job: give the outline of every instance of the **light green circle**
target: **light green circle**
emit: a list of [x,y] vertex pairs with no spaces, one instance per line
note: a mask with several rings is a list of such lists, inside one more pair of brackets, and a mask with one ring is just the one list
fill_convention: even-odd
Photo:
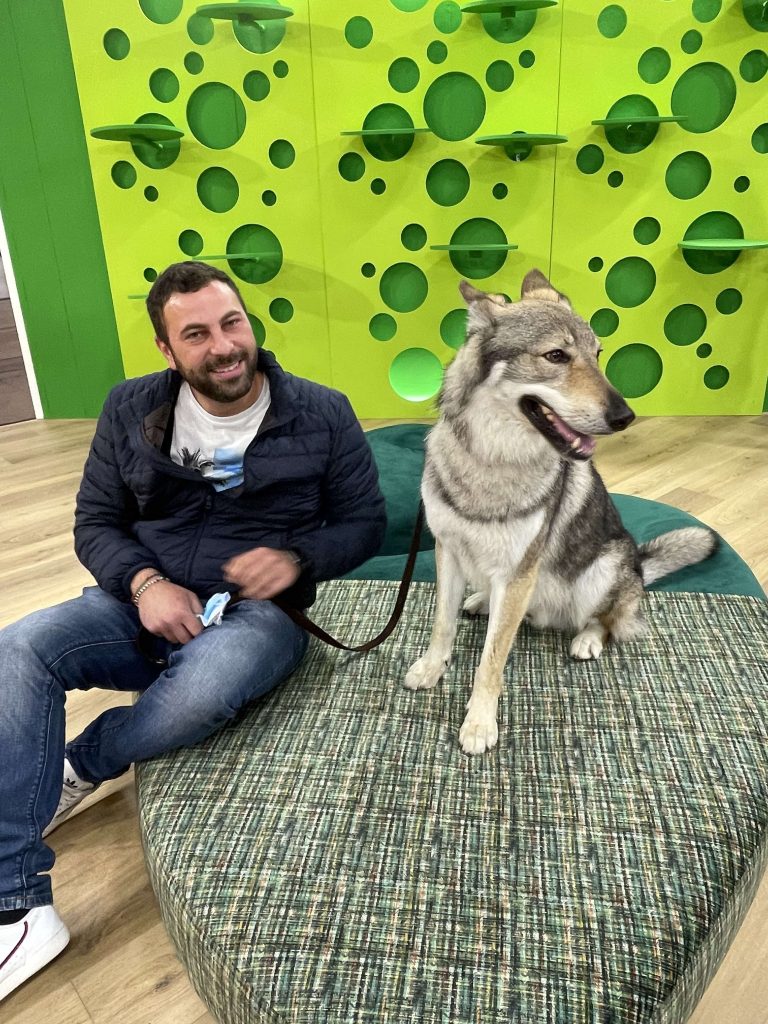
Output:
[[366,18],[361,16],[356,16],[349,19],[345,26],[344,33],[347,43],[354,48],[359,49],[365,48],[371,41],[373,37],[373,28],[370,21]]
[[375,178],[371,181],[370,188],[372,193],[376,195],[382,195],[386,190],[386,183],[384,179],[380,178]]
[[201,173],[197,182],[197,193],[202,205],[212,212],[221,213],[231,210],[237,202],[239,197],[239,185],[234,175],[225,168],[216,166],[208,168]]
[[[461,249],[449,251],[450,260],[457,272],[469,279],[479,279],[491,276],[501,270],[507,258],[507,251],[503,249],[487,250]],[[508,240],[500,225],[488,218],[473,218],[459,225],[451,236],[450,244],[454,246],[469,246],[506,245]]]
[[693,0],[692,9],[693,16],[700,22],[705,23],[714,20],[720,12],[722,5],[722,0]]
[[530,50],[523,50],[519,56],[519,60],[520,66],[527,69],[533,66],[535,62],[535,54]]
[[364,277],[368,278],[372,278],[376,274],[376,270],[375,265],[369,262],[365,262],[361,267],[361,273]]
[[641,244],[646,245],[651,244],[657,240],[661,231],[661,227],[659,221],[652,217],[643,217],[635,225],[633,233],[636,241]]
[[440,335],[444,343],[452,349],[457,350],[464,344],[466,338],[467,308],[456,308],[445,314],[440,323]]
[[380,313],[373,316],[369,322],[369,332],[373,338],[379,341],[388,341],[395,336],[397,328],[397,324],[394,318],[390,314],[384,313]]
[[647,301],[655,289],[656,281],[656,273],[650,262],[641,257],[631,256],[617,261],[608,271],[605,282],[606,293],[613,304],[626,308],[636,307]]
[[492,192],[494,198],[501,200],[507,197],[508,193],[508,187],[504,182],[500,182],[493,185]]
[[360,154],[351,152],[343,155],[340,159],[338,165],[339,174],[345,180],[351,182],[359,180],[363,175],[365,171],[365,162],[363,158]]
[[746,82],[755,83],[761,80],[765,75],[768,70],[768,55],[764,51],[755,49],[748,52],[741,60],[739,69],[741,76]]
[[593,314],[590,320],[590,325],[597,336],[603,338],[608,337],[616,331],[619,325],[619,318],[617,313],[612,309],[606,307],[598,310]]
[[623,174],[619,171],[615,170],[610,172],[607,178],[607,181],[610,187],[615,188],[619,187],[624,181]]
[[[709,239],[725,239],[744,238],[744,230],[737,218],[725,211],[710,211],[695,219],[684,232],[684,240]],[[690,250],[682,249],[682,256],[690,268],[700,274],[716,274],[728,268],[740,257],[739,250]]]
[[179,234],[178,241],[179,247],[184,254],[191,257],[196,257],[202,252],[204,244],[202,236],[196,231],[192,229],[186,229]]
[[733,108],[736,97],[736,86],[732,74],[724,66],[710,62],[704,62],[686,70],[677,81],[671,94],[671,108],[673,115],[686,118],[679,125],[686,131],[693,133],[703,133],[711,131],[718,127],[727,119]]
[[640,343],[633,343],[618,349],[609,360],[605,372],[610,382],[627,398],[631,399],[646,395],[656,387],[663,373],[663,363],[660,355],[650,346]]
[[452,33],[460,27],[462,19],[462,12],[459,4],[451,0],[443,0],[438,5],[434,12],[433,19],[435,27],[440,31],[446,34]]
[[600,170],[603,165],[605,158],[603,152],[599,146],[592,144],[581,147],[576,156],[576,161],[577,167],[583,174],[592,174]]
[[127,161],[117,161],[113,166],[111,170],[111,176],[113,181],[119,188],[126,189],[130,188],[137,182],[137,172],[133,165]]
[[765,15],[765,5],[764,0],[741,0],[741,4],[744,17],[753,29],[763,32],[768,31],[768,19]]
[[677,156],[672,160],[666,170],[665,179],[667,190],[676,198],[685,200],[693,198],[701,194],[708,186],[711,176],[711,165],[707,157],[701,153],[693,151],[688,151]]
[[[148,142],[135,141],[131,143],[131,148],[135,157],[144,165],[153,169],[163,169],[168,167],[178,158],[180,151],[180,141],[175,138],[163,143],[162,147],[157,147]],[[135,123],[139,125],[144,124],[159,124],[172,126],[171,120],[165,116],[157,113],[147,113],[136,119]]]
[[687,54],[692,54],[696,52],[701,48],[702,42],[702,34],[697,30],[690,30],[683,34],[681,41],[681,49]]
[[130,51],[130,40],[126,33],[120,29],[116,28],[112,28],[106,32],[103,38],[103,46],[108,56],[114,60],[121,60],[125,59]]
[[415,402],[425,401],[434,397],[439,391],[442,381],[443,371],[441,363],[434,354],[424,348],[409,348],[397,355],[390,366],[389,379],[391,387],[399,397]]
[[734,188],[737,193],[745,193],[749,188],[751,183],[749,178],[743,175],[736,178],[734,182]]
[[410,114],[401,106],[391,103],[385,103],[372,108],[365,117],[363,123],[363,130],[378,130],[389,129],[406,130],[402,134],[363,136],[363,143],[366,149],[374,158],[384,162],[391,162],[402,158],[409,152],[413,144],[415,136],[412,131],[414,124]]
[[394,311],[403,313],[415,310],[423,303],[427,296],[428,290],[428,281],[422,270],[413,264],[401,262],[387,268],[380,279],[379,290],[382,299],[387,306]]
[[247,313],[248,319],[250,323],[256,342],[259,347],[263,345],[266,339],[266,330],[264,325],[258,317],[251,313]]
[[768,123],[763,123],[755,129],[751,138],[751,143],[753,148],[757,153],[764,154],[768,153]]
[[294,314],[294,308],[292,303],[287,298],[279,297],[270,302],[269,311],[271,318],[276,322],[281,323],[285,323],[291,320]]
[[727,368],[722,365],[715,365],[708,368],[704,376],[704,383],[707,388],[711,390],[718,390],[724,387],[729,381],[730,374]]
[[404,247],[411,251],[417,251],[423,248],[427,240],[427,233],[425,229],[422,225],[415,223],[411,223],[404,228],[401,234],[401,241]]
[[242,47],[249,52],[263,54],[270,52],[280,45],[285,35],[286,29],[286,19],[271,19],[265,22],[237,20],[232,23],[235,36]]
[[651,47],[643,53],[638,62],[638,72],[643,81],[649,84],[657,84],[663,80],[669,72],[671,67],[671,58],[667,51],[660,47]]
[[708,343],[703,343],[697,347],[696,352],[697,356],[701,358],[707,358],[711,355],[712,351],[712,346]]
[[246,113],[244,105],[237,92],[229,86],[220,82],[207,82],[195,89],[189,99],[187,106],[187,120],[190,129],[197,140],[207,147],[213,149],[226,149],[236,144],[245,131],[246,121]]
[[441,40],[435,40],[428,45],[427,50],[427,57],[430,62],[437,65],[442,63],[447,59],[448,51],[446,44]]
[[277,198],[275,192],[271,190],[265,190],[262,194],[261,198],[264,205],[270,207],[275,205]]
[[155,202],[159,196],[159,192],[155,186],[150,185],[145,187],[144,191],[144,195],[146,199],[150,202]]
[[179,92],[179,81],[177,77],[170,69],[165,68],[161,68],[154,71],[150,77],[149,84],[150,90],[155,98],[162,102],[170,102],[175,99]]
[[204,45],[211,41],[214,35],[214,28],[213,21],[208,17],[202,14],[195,14],[191,15],[187,22],[187,33],[190,39],[195,43],[199,45]]
[[728,315],[735,313],[742,306],[742,295],[736,288],[728,288],[719,293],[716,299],[716,308],[721,314]]
[[394,7],[403,12],[411,13],[421,9],[425,6],[428,0],[390,0],[390,1]]
[[604,262],[602,258],[597,256],[591,258],[588,262],[588,269],[592,272],[596,273],[602,270],[604,265]]
[[184,56],[184,65],[188,73],[196,75],[202,72],[204,65],[204,61],[202,56],[194,51],[191,51]]
[[606,38],[616,38],[623,32],[627,24],[627,15],[623,7],[613,4],[604,8],[598,16],[597,25],[599,32]]
[[419,82],[420,76],[420,72],[417,63],[410,58],[405,57],[394,60],[391,64],[388,71],[388,80],[392,88],[401,93],[405,93],[413,90]]
[[[282,247],[276,235],[263,225],[247,224],[236,229],[227,240],[226,252],[235,255],[227,261],[232,272],[240,279],[253,284],[261,284],[273,279],[278,273],[283,263],[283,254]],[[243,254],[242,258],[238,258],[237,254]]]
[[439,138],[449,141],[461,141],[473,134],[480,126],[485,115],[486,105],[485,97],[481,86],[469,75],[459,72],[450,72],[439,77],[431,83],[424,97],[423,110],[427,124]]
[[507,61],[501,60],[496,60],[490,64],[486,71],[486,81],[489,87],[495,91],[500,92],[504,91],[510,87],[514,80],[514,69]]
[[295,150],[292,144],[288,140],[278,139],[273,142],[269,148],[269,158],[271,163],[278,169],[285,169],[289,167],[294,163],[295,157]]
[[142,11],[149,20],[157,24],[167,24],[173,21],[181,12],[183,5],[183,0],[139,0],[139,5]]
[[261,101],[267,97],[271,88],[271,84],[266,74],[259,70],[253,70],[246,74],[243,81],[243,91],[248,98],[254,101]]
[[705,311],[695,304],[685,303],[677,306],[668,313],[664,322],[664,334],[668,341],[677,346],[686,346],[697,343],[708,326]]
[[470,186],[470,176],[465,166],[453,159],[444,159],[433,165],[428,172],[426,178],[426,190],[430,199],[438,205],[446,207],[457,205],[466,197]]

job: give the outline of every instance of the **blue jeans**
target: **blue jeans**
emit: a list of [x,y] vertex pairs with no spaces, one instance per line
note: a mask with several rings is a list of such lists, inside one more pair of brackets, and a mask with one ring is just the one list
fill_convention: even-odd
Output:
[[243,601],[228,608],[220,626],[211,626],[183,646],[152,637],[153,654],[167,659],[167,665],[156,665],[138,649],[136,641],[140,625],[136,609],[91,586],[79,598],[34,613],[0,632],[0,911],[52,903],[50,872],[56,857],[40,836],[53,816],[61,793],[65,727],[66,691],[96,687],[141,693],[133,705],[106,710],[66,747],[66,754],[78,776],[94,784],[123,774],[131,764],[204,739],[234,717],[243,706],[276,686],[296,668],[307,648],[309,637],[270,601]]

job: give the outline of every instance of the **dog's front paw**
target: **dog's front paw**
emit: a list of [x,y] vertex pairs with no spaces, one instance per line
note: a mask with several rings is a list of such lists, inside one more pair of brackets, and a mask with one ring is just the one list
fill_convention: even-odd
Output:
[[433,688],[439,682],[447,667],[447,661],[435,661],[425,654],[411,666],[406,675],[404,682],[405,687],[414,690]]
[[481,754],[491,749],[498,743],[498,727],[495,712],[485,711],[480,711],[470,708],[459,732],[459,738],[462,749],[466,754]]
[[464,603],[462,607],[464,613],[472,616],[479,615],[487,616],[489,613],[489,598],[487,592],[481,591],[472,594]]
[[570,651],[572,657],[581,660],[598,659],[604,647],[603,634],[588,628],[574,638],[571,644]]

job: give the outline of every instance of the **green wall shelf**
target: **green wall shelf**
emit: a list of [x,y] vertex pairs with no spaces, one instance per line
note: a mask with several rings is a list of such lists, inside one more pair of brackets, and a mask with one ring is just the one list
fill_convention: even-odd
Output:
[[384,137],[403,136],[417,134],[431,133],[433,131],[429,128],[415,128],[399,127],[397,128],[381,128],[341,131],[340,135],[345,136],[378,137]]
[[132,124],[124,124],[101,126],[90,130],[90,135],[96,139],[114,141],[126,141],[132,143],[147,144],[157,149],[162,149],[163,142],[176,141],[184,136],[184,131],[171,125],[145,123],[141,124],[134,123]]
[[486,252],[490,252],[509,251],[518,249],[518,245],[514,244],[470,244],[453,244],[433,245],[429,246],[431,250],[454,252],[466,252],[471,255],[475,253],[479,255]]
[[768,248],[768,240],[733,239],[717,238],[703,239],[696,239],[684,240],[678,243],[678,247],[682,249],[712,251],[732,251]]
[[624,127],[630,132],[634,126],[641,127],[648,125],[652,125],[669,122],[679,123],[686,120],[686,116],[664,115],[651,116],[647,115],[639,115],[635,117],[616,117],[592,120],[591,124],[609,127]]
[[197,8],[195,13],[214,19],[229,20],[250,24],[271,20],[283,20],[292,16],[295,12],[290,8],[275,4],[253,3],[244,1],[239,3],[223,3],[205,4]]
[[472,14],[499,13],[502,18],[512,18],[519,11],[527,11],[536,10],[557,5],[558,0],[477,0],[475,2],[462,6],[461,11]]
[[133,300],[144,300],[148,297],[148,293],[143,293],[139,294],[131,294],[127,295],[127,298]]
[[506,151],[507,155],[516,160],[520,160],[529,155],[534,147],[558,145],[568,141],[565,135],[518,132],[508,134],[479,137],[475,139],[475,144],[501,147]]
[[250,260],[257,261],[260,259],[268,257],[275,257],[273,252],[262,251],[258,252],[230,253],[210,255],[203,255],[195,258],[201,261],[240,260]]

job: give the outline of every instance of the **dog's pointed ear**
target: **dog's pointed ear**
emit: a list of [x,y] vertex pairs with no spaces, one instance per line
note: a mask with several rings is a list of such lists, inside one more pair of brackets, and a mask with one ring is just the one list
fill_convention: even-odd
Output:
[[459,289],[468,307],[468,328],[487,326],[493,326],[496,321],[496,316],[502,307],[507,306],[507,301],[503,295],[483,292],[470,284],[466,280],[462,280],[459,285]]
[[542,272],[537,269],[533,269],[526,274],[522,284],[521,295],[521,300],[543,300],[563,304],[570,309],[571,305],[567,297],[555,289]]

